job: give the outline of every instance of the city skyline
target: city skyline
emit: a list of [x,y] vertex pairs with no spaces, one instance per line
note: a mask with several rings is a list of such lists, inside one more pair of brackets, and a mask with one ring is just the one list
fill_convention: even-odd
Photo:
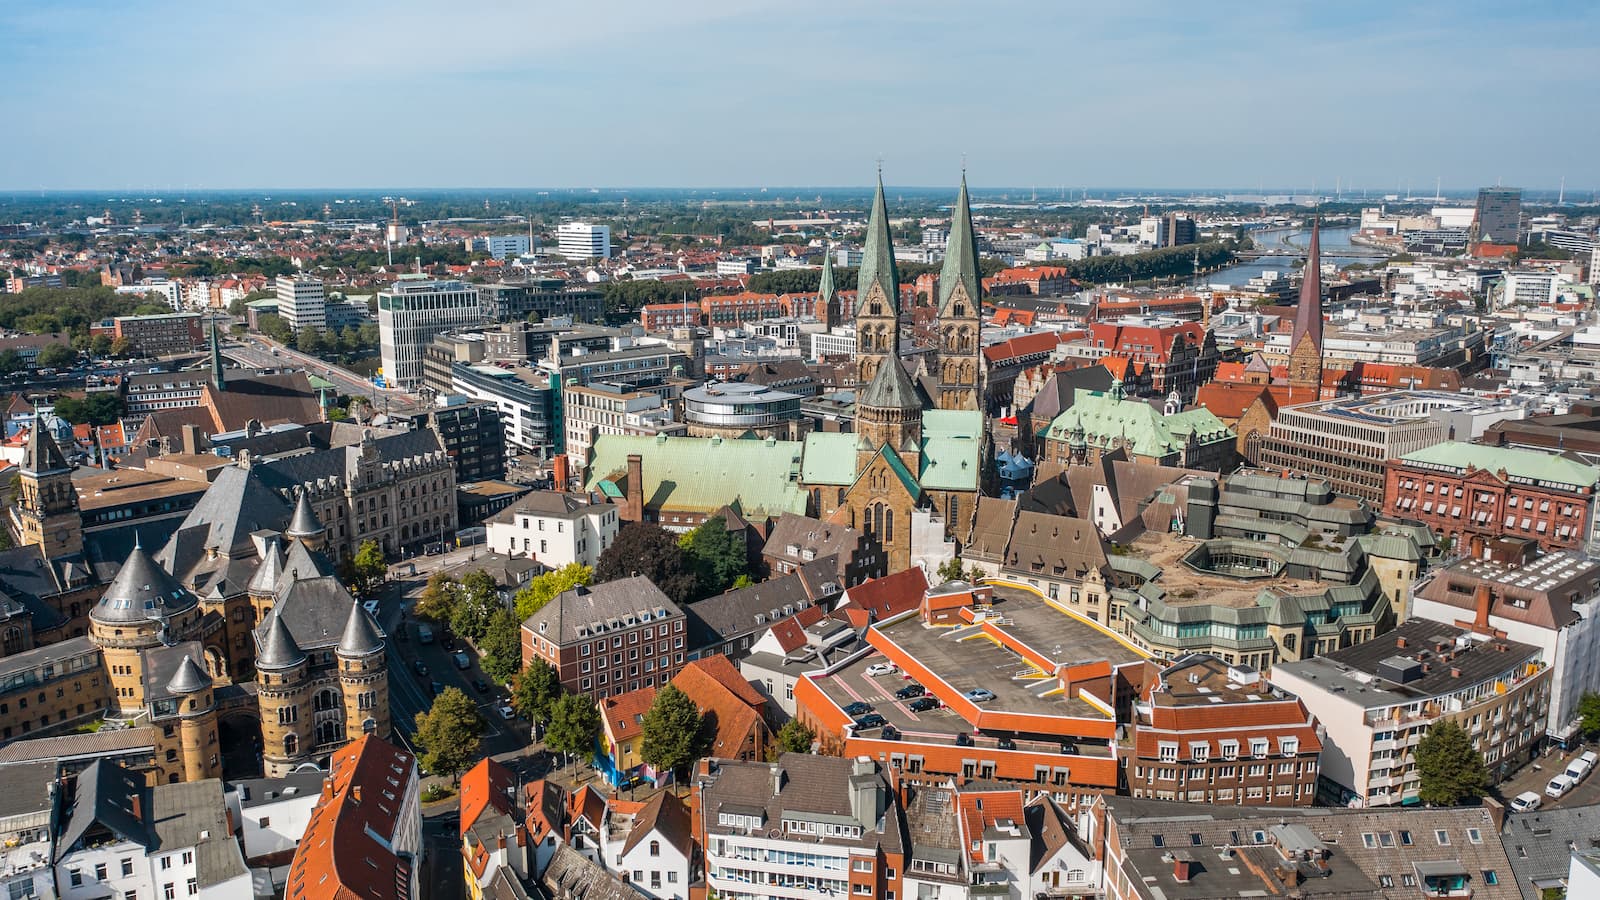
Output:
[[[1587,194],[1600,180],[1585,147],[1600,135],[1592,105],[1535,86],[1560,83],[1592,58],[1597,10],[1550,3],[1515,7],[1353,4],[1331,11],[1192,8],[1157,2],[1130,10],[1088,7],[1061,13],[1016,4],[974,12],[946,3],[860,10],[833,5],[796,18],[773,6],[625,5],[603,23],[574,7],[537,14],[510,5],[473,18],[406,3],[317,7],[314,15],[175,2],[137,5],[85,3],[64,11],[25,3],[0,13],[12,47],[0,70],[13,89],[0,104],[14,130],[0,175],[5,190],[153,191],[260,189],[675,187],[856,185],[868,181],[879,156],[892,183],[955,184],[964,155],[980,181],[1040,190],[1158,186],[1430,195],[1438,178],[1448,193],[1496,183]],[[1494,111],[1515,111],[1516,122],[1547,122],[1562,139],[1544,140]]]

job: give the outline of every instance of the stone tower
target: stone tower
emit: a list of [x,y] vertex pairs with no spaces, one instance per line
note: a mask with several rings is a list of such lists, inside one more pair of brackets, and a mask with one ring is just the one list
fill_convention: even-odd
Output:
[[857,294],[854,317],[856,328],[857,387],[870,384],[884,362],[896,358],[898,349],[899,311],[898,273],[895,264],[881,174],[871,208],[857,284]]
[[1323,368],[1323,319],[1320,274],[1320,244],[1318,223],[1313,223],[1291,340],[1288,379],[1293,402],[1312,402],[1320,399]]
[[339,680],[346,716],[345,734],[352,739],[363,734],[372,734],[386,739],[390,732],[390,715],[384,641],[375,623],[360,603],[352,603],[349,617],[337,648]]
[[25,459],[20,469],[18,504],[15,511],[16,522],[22,544],[39,546],[50,560],[82,553],[82,524],[75,492],[71,482],[71,468],[45,424],[37,418],[30,432]]
[[291,523],[285,532],[285,536],[293,540],[298,540],[311,550],[321,551],[326,546],[326,529],[316,515],[311,505],[308,491],[303,488],[299,490],[297,503]]
[[90,611],[90,640],[101,650],[116,707],[123,715],[135,715],[143,709],[146,700],[143,651],[170,644],[198,630],[200,611],[197,598],[172,576],[153,561],[137,540],[134,549],[98,602]]
[[864,469],[879,448],[884,447],[896,454],[912,473],[918,473],[921,448],[922,404],[908,374],[897,356],[889,355],[885,360],[866,389],[858,395],[855,427],[858,434],[858,470]]
[[210,323],[209,345],[210,353],[210,381],[213,389],[220,392],[226,390],[226,384],[219,338],[215,319],[213,318]]
[[220,751],[217,734],[217,714],[212,681],[189,656],[185,656],[166,688],[179,701],[179,735],[183,782],[191,782],[221,776]]
[[269,617],[256,660],[258,697],[262,731],[265,774],[269,777],[282,776],[305,759],[311,748],[310,732],[308,658],[296,642],[280,615],[275,610]]
[[832,247],[825,244],[822,268],[814,311],[815,316],[820,320],[825,330],[830,330],[841,323],[841,310],[833,270]]
[[939,280],[937,369],[939,384],[936,404],[941,409],[980,410],[983,368],[980,353],[981,305],[981,276],[978,266],[978,252],[971,218],[969,198],[964,172]]

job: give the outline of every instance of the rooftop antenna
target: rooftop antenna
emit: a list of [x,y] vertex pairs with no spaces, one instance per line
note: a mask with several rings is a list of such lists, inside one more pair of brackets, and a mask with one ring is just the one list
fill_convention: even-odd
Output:
[[1437,203],[1442,201],[1442,193],[1441,189],[1442,183],[1442,176],[1436,176],[1436,191],[1434,200]]

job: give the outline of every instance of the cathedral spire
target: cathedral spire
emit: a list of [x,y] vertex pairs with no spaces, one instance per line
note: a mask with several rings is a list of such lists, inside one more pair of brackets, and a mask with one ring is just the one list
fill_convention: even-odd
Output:
[[897,316],[899,309],[898,278],[882,180],[880,171],[877,187],[872,204],[862,254],[862,261],[857,278],[857,315],[867,301],[870,286],[875,283],[883,289],[887,305]]
[[1321,278],[1319,223],[1313,220],[1307,258],[1303,271],[1303,276],[1290,346],[1297,347],[1303,338],[1309,336],[1319,352],[1323,344],[1323,320],[1321,294]]
[[941,316],[948,313],[952,297],[957,295],[957,285],[965,289],[967,303],[975,307],[980,301],[981,285],[976,240],[971,219],[969,195],[964,170],[958,198],[952,217],[943,264],[939,280],[939,299],[938,308]]
[[815,315],[822,321],[825,328],[831,328],[838,324],[838,301],[832,262],[832,246],[825,243],[821,274],[815,308]]
[[37,416],[31,429],[23,468],[26,472],[36,475],[65,471],[71,468],[65,459],[56,441],[50,433],[43,416]]

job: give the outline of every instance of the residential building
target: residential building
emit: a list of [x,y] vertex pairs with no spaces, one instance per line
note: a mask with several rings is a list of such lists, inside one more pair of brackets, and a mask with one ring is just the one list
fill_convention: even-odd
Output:
[[57,896],[53,866],[53,822],[57,811],[56,784],[58,762],[52,759],[0,765],[0,851],[0,894],[8,898],[49,898]]
[[291,898],[320,896],[333,897],[357,896],[374,900],[419,900],[432,894],[419,883],[423,848],[420,802],[420,779],[414,757],[376,737],[364,734],[333,756],[326,785],[290,866],[286,895]]
[[762,551],[763,560],[773,576],[793,573],[817,560],[833,558],[835,572],[842,586],[848,588],[867,580],[885,575],[885,560],[880,548],[861,531],[807,516],[787,512],[780,515],[769,530]]
[[297,333],[302,329],[309,328],[321,331],[327,327],[327,300],[323,281],[313,276],[298,274],[286,274],[277,276],[275,286],[277,313],[282,321]]
[[695,874],[695,850],[691,815],[685,804],[673,792],[663,790],[657,793],[636,810],[623,811],[624,802],[614,800],[609,804],[601,832],[601,855],[605,864],[638,893],[651,900],[687,900]]
[[1551,668],[1550,698],[1544,732],[1552,741],[1568,743],[1578,735],[1580,725],[1579,704],[1582,694],[1600,687],[1600,565],[1573,551],[1539,553],[1535,544],[1526,538],[1486,539],[1475,535],[1466,541],[1461,559],[1424,577],[1414,589],[1410,615],[1416,618],[1470,628],[1481,634],[1495,633],[1540,648],[1542,661]]
[[303,838],[314,810],[321,797],[325,776],[322,772],[291,773],[280,778],[258,778],[229,782],[227,786],[227,805],[238,829],[246,863],[256,867],[285,865],[291,861],[296,847]]
[[842,595],[845,586],[838,581],[833,559],[823,559],[800,567],[793,572],[687,604],[685,610],[689,620],[689,656],[691,660],[713,655],[725,655],[736,661],[746,655],[753,643],[772,626],[819,604],[825,606]]
[[565,591],[521,624],[523,664],[539,657],[555,668],[565,690],[599,699],[644,687],[665,685],[685,662],[686,620],[683,611],[643,575]]
[[497,406],[487,402],[460,402],[456,399],[428,413],[428,424],[437,434],[454,471],[457,484],[503,479],[506,475],[506,455],[507,443],[505,429]]
[[383,378],[391,385],[411,389],[422,382],[424,350],[436,336],[445,332],[482,323],[483,317],[477,292],[472,285],[456,281],[434,281],[418,276],[403,276],[388,289],[378,293],[378,321],[380,333],[380,351]]
[[1520,188],[1495,187],[1479,189],[1473,225],[1474,242],[1515,246],[1520,243],[1521,231],[1521,192]]
[[1263,809],[1105,796],[1094,811],[1091,845],[1104,868],[1103,897],[1107,900],[1168,900],[1205,897],[1297,896],[1306,900],[1348,900],[1352,898],[1470,897],[1474,900],[1519,900],[1521,896],[1505,848],[1496,837],[1498,823],[1491,809],[1479,807],[1344,809],[1271,808]]
[[1505,879],[1520,888],[1522,900],[1541,900],[1553,896],[1576,899],[1591,896],[1600,896],[1600,867],[1595,866],[1594,818],[1600,809],[1593,805],[1564,805],[1558,808],[1547,807],[1527,812],[1505,814],[1499,836],[1515,877]]
[[562,409],[566,434],[565,448],[572,471],[581,473],[588,462],[592,446],[600,434],[651,436],[658,434],[679,435],[686,433],[687,425],[674,421],[672,410],[658,392],[638,389],[629,382],[600,381],[587,384],[568,384],[563,389]]
[[471,900],[483,900],[487,896],[495,896],[493,884],[497,877],[506,876],[520,884],[534,875],[534,843],[527,829],[520,804],[518,776],[497,761],[485,758],[479,761],[460,778],[459,825],[466,895]]
[[1488,446],[1457,441],[1446,441],[1386,461],[1383,509],[1386,515],[1419,522],[1454,542],[1464,542],[1475,534],[1489,540],[1503,535],[1532,539],[1548,550],[1581,548],[1588,541],[1597,489],[1600,485],[1600,467],[1539,450]]
[[612,253],[610,228],[606,225],[598,225],[581,222],[570,222],[559,225],[557,231],[557,253],[569,259],[609,259]]
[[1326,728],[1322,764],[1324,802],[1343,805],[1354,799],[1370,807],[1415,802],[1420,783],[1413,750],[1436,722],[1449,718],[1467,731],[1493,777],[1502,777],[1526,763],[1544,736],[1554,671],[1538,647],[1433,621],[1414,619],[1375,639],[1311,659],[1282,663],[1273,668],[1270,681],[1279,688],[1297,696]]
[[[689,661],[669,681],[685,694],[705,718],[706,755],[720,758],[761,761],[772,739],[767,722],[767,699],[740,672],[726,656],[714,655]],[[605,739],[594,763],[612,785],[622,789],[645,779],[660,785],[672,773],[653,770],[638,755],[643,716],[652,705],[659,689],[649,686],[601,700]]]
[[902,813],[893,791],[871,758],[852,759],[785,753],[775,762],[708,759],[701,764],[695,778],[707,887],[719,896],[744,900],[783,900],[821,896],[902,897],[906,855]]
[[182,783],[146,785],[145,779],[111,762],[95,761],[72,782],[61,781],[61,812],[55,823],[54,849],[56,895],[63,899],[195,896],[220,900],[251,900],[256,894],[229,821],[221,781],[213,778]]
[[532,558],[551,568],[559,568],[572,563],[594,566],[602,553],[615,539],[619,526],[619,508],[593,494],[577,494],[558,491],[533,491],[486,521],[487,545],[491,550],[504,551],[508,556]]
[[113,321],[113,339],[125,339],[136,354],[147,356],[160,356],[192,352],[205,344],[201,315],[195,312],[116,317]]
[[1182,658],[1166,666],[1147,681],[1133,710],[1133,726],[1122,763],[1130,795],[1213,805],[1312,806],[1317,793],[1319,756],[1323,748],[1315,719],[1298,699],[1272,687],[1255,669],[1225,663],[1213,656],[1195,655]]

